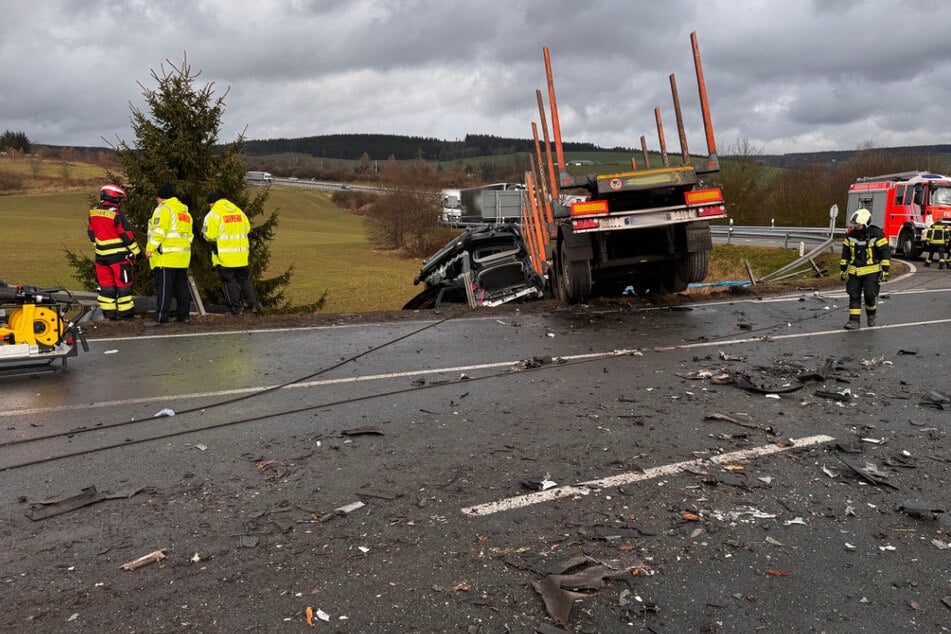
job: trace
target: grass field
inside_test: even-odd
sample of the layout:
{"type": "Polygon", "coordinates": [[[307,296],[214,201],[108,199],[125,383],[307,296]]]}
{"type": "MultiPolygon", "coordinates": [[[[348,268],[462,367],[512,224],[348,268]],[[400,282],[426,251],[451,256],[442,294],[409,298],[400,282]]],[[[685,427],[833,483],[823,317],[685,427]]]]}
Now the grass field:
{"type": "MultiPolygon", "coordinates": [[[[374,251],[369,245],[361,218],[345,211],[330,202],[328,193],[277,187],[272,189],[266,208],[279,210],[280,222],[271,249],[270,274],[280,274],[291,265],[295,269],[286,297],[294,304],[306,304],[314,301],[327,290],[326,312],[351,312],[398,309],[422,288],[413,286],[412,280],[419,271],[421,262],[374,251]]],[[[64,255],[66,249],[83,252],[93,250],[86,236],[88,196],[95,194],[97,188],[89,188],[89,192],[0,196],[0,217],[4,228],[0,251],[0,278],[12,283],[77,288],[64,255]]],[[[136,236],[141,244],[145,236],[136,236]]]]}
{"type": "MultiPolygon", "coordinates": [[[[409,260],[371,248],[362,219],[332,204],[328,193],[294,188],[273,187],[266,208],[279,211],[280,220],[271,249],[270,275],[278,275],[293,265],[294,273],[285,296],[294,305],[310,304],[327,291],[326,313],[396,310],[422,289],[411,284],[421,265],[421,260],[409,260]]],[[[4,230],[0,243],[0,278],[12,283],[78,288],[65,259],[65,250],[91,253],[92,247],[86,236],[87,212],[105,171],[99,167],[78,163],[69,166],[67,178],[55,162],[46,163],[35,179],[27,161],[2,161],[2,169],[23,173],[30,193],[0,196],[0,221],[4,230]]],[[[743,261],[748,260],[756,276],[771,272],[795,259],[795,252],[779,249],[717,245],[712,253],[709,281],[732,281],[748,279],[743,261]]],[[[838,254],[824,254],[819,266],[831,270],[837,264],[838,254]]],[[[701,295],[704,288],[690,291],[701,295]]],[[[142,244],[146,236],[136,236],[142,244]]]]}

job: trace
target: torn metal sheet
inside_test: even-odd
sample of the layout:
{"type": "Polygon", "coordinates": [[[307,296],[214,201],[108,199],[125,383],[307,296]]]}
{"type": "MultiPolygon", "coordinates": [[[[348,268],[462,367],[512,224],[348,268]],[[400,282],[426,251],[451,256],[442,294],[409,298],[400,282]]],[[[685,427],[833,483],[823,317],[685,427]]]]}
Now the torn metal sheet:
{"type": "MultiPolygon", "coordinates": [[[[542,580],[533,582],[533,587],[542,598],[550,616],[562,625],[567,625],[574,602],[584,598],[603,587],[605,579],[612,579],[622,577],[630,573],[633,568],[621,570],[616,570],[585,557],[581,565],[586,567],[569,574],[549,574],[542,580]],[[585,593],[578,590],[590,591],[585,593]]],[[[574,566],[567,571],[579,566],[574,566]]]]}
{"type": "Polygon", "coordinates": [[[898,487],[884,480],[885,475],[880,472],[874,466],[868,463],[863,467],[858,467],[854,465],[840,456],[835,456],[854,473],[871,484],[878,486],[882,486],[898,490],[898,487]]]}
{"type": "Polygon", "coordinates": [[[106,500],[132,497],[143,490],[141,487],[128,489],[113,493],[99,493],[94,485],[83,489],[79,494],[66,498],[48,501],[43,501],[31,504],[30,509],[24,514],[34,522],[65,513],[106,500]]]}

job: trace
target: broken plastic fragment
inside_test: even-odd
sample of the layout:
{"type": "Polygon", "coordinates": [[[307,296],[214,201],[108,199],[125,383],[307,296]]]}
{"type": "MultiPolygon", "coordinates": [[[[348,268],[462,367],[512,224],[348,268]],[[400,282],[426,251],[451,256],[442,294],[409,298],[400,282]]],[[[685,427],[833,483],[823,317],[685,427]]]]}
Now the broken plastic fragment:
{"type": "Polygon", "coordinates": [[[797,517],[784,523],[785,526],[796,525],[804,525],[802,526],[808,525],[802,517],[797,517]]]}
{"type": "Polygon", "coordinates": [[[164,408],[153,415],[153,417],[160,417],[169,416],[167,417],[175,416],[174,410],[170,408],[164,408]]]}
{"type": "Polygon", "coordinates": [[[334,509],[335,512],[341,514],[348,514],[365,506],[364,502],[358,501],[351,503],[334,509]]]}

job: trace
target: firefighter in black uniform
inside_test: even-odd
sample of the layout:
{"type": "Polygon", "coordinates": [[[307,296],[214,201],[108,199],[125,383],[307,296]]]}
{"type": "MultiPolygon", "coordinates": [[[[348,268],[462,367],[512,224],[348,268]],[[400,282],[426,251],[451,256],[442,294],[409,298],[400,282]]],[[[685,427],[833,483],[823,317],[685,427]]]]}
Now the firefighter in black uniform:
{"type": "Polygon", "coordinates": [[[951,268],[951,263],[948,262],[947,245],[950,232],[947,226],[943,222],[936,222],[926,229],[925,236],[925,248],[926,254],[925,266],[929,267],[932,261],[934,252],[937,252],[939,256],[939,269],[944,269],[947,264],[951,268]]]}
{"type": "Polygon", "coordinates": [[[880,227],[870,224],[871,214],[868,209],[860,208],[851,215],[849,221],[852,226],[848,231],[843,242],[840,264],[841,278],[846,281],[846,288],[849,298],[849,319],[844,328],[855,331],[860,328],[863,293],[868,326],[874,326],[876,322],[876,302],[881,282],[887,281],[890,267],[890,250],[888,241],[880,227]]]}

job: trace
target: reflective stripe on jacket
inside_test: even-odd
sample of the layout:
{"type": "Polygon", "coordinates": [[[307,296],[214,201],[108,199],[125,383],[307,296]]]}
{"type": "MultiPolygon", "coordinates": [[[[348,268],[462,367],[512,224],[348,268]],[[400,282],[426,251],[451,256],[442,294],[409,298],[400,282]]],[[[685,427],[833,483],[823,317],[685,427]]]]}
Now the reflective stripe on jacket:
{"type": "Polygon", "coordinates": [[[151,268],[161,267],[174,268],[188,268],[190,263],[191,245],[193,238],[192,218],[186,206],[175,197],[165,200],[154,209],[149,226],[147,251],[153,252],[149,262],[151,268]]]}
{"type": "Polygon", "coordinates": [[[840,261],[841,270],[851,275],[863,276],[890,269],[890,250],[888,241],[881,229],[874,225],[870,225],[863,231],[850,230],[843,241],[842,253],[840,261]]]}
{"type": "Polygon", "coordinates": [[[241,209],[226,199],[220,199],[213,204],[203,221],[202,234],[205,240],[215,243],[216,247],[212,253],[212,265],[230,268],[247,266],[249,261],[249,234],[251,227],[249,220],[241,209]]]}
{"type": "Polygon", "coordinates": [[[101,205],[89,211],[89,220],[87,228],[87,233],[90,239],[95,245],[95,260],[97,264],[110,265],[120,262],[126,258],[129,254],[136,255],[140,254],[140,248],[134,239],[132,231],[125,217],[119,208],[101,205]]]}
{"type": "Polygon", "coordinates": [[[947,239],[947,233],[945,225],[936,224],[929,227],[926,231],[926,239],[928,244],[937,245],[943,245],[947,239]]]}

